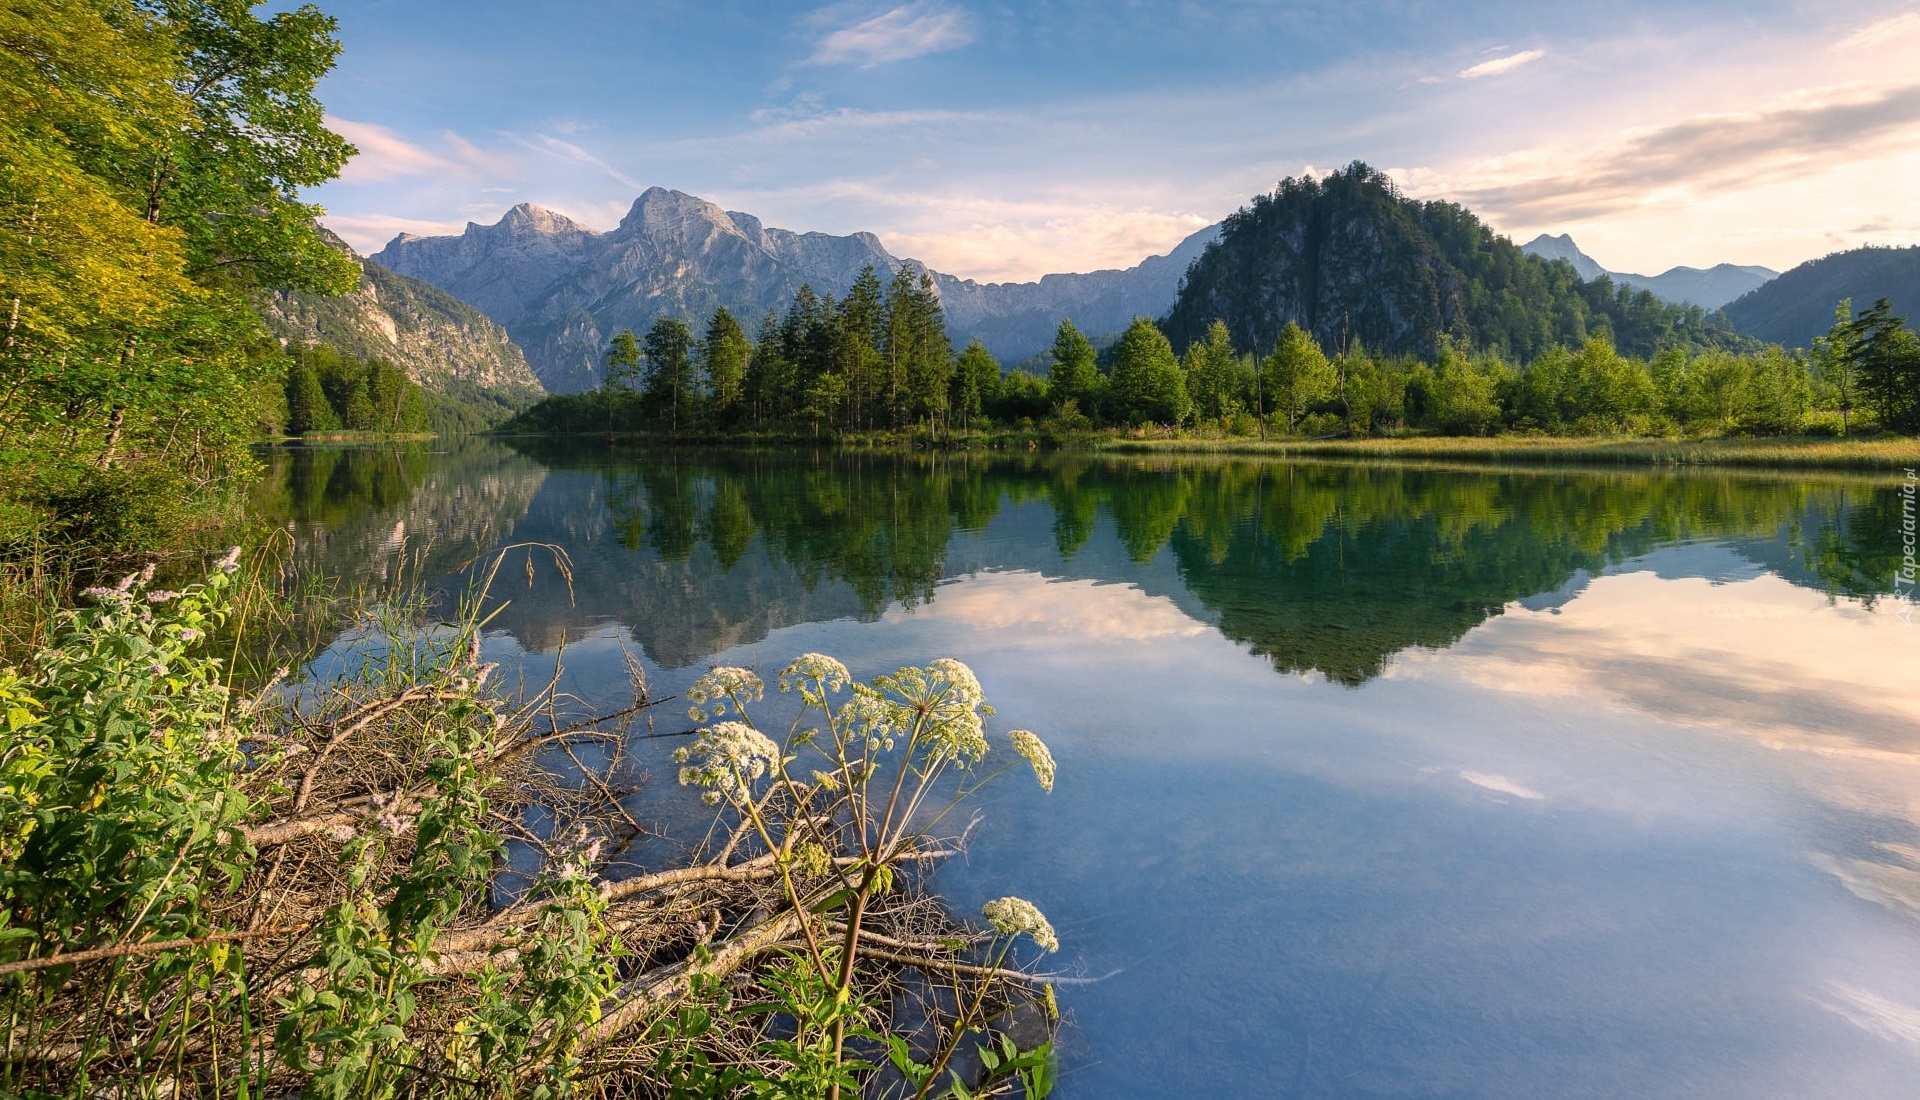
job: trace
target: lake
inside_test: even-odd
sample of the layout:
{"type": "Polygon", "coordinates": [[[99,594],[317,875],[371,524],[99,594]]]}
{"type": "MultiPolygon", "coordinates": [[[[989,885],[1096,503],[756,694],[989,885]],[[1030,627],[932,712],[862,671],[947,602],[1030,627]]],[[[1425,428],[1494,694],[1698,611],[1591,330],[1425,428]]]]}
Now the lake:
{"type": "MultiPolygon", "coordinates": [[[[963,915],[1008,892],[1034,900],[1058,929],[1063,948],[1042,966],[1087,981],[1062,986],[1061,1097],[1914,1097],[1920,1074],[1920,634],[1894,577],[1903,553],[1899,476],[1461,468],[1085,457],[653,452],[456,441],[437,449],[291,449],[272,452],[260,504],[295,536],[301,568],[383,579],[399,566],[449,592],[465,586],[470,560],[501,544],[551,543],[571,559],[570,586],[545,551],[514,551],[486,648],[542,682],[562,649],[563,687],[602,706],[625,698],[627,653],[638,658],[656,695],[678,694],[711,664],[777,669],[807,650],[838,655],[861,677],[949,655],[972,665],[999,711],[998,726],[1040,732],[1060,763],[1053,794],[1012,771],[983,792],[969,854],[942,867],[934,883],[963,915]]],[[[692,812],[654,741],[636,747],[658,763],[633,812],[666,828],[692,812]]]]}

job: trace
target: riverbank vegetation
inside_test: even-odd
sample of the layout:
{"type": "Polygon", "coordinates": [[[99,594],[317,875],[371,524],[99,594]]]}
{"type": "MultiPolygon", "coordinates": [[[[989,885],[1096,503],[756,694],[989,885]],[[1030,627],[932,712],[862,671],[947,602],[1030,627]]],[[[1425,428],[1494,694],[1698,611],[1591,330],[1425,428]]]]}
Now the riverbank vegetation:
{"type": "MultiPolygon", "coordinates": [[[[884,291],[870,268],[841,303],[802,287],[784,317],[767,316],[752,342],[728,312],[717,310],[700,339],[678,319],[658,320],[644,338],[623,332],[607,351],[604,384],[588,393],[550,397],[505,425],[506,431],[682,438],[873,439],[917,430],[930,438],[1009,430],[1065,439],[1092,431],[1154,429],[1210,439],[1314,439],[1406,436],[1712,439],[1920,435],[1920,339],[1885,299],[1855,317],[1850,302],[1840,302],[1833,325],[1808,353],[1669,346],[1644,359],[1623,355],[1602,335],[1572,346],[1551,344],[1523,366],[1441,335],[1433,357],[1374,355],[1356,340],[1330,353],[1299,324],[1285,323],[1269,351],[1257,358],[1235,344],[1224,321],[1210,324],[1178,354],[1160,326],[1142,317],[1100,352],[1069,320],[1060,324],[1045,376],[1004,370],[976,341],[954,356],[927,282],[904,267],[884,291]]],[[[1734,453],[1720,446],[1693,451],[1701,455],[1734,453]]],[[[1770,452],[1756,448],[1741,452],[1746,462],[1770,452]]]]}
{"type": "MultiPolygon", "coordinates": [[[[571,715],[551,684],[515,699],[480,653],[478,601],[449,628],[392,609],[370,623],[339,678],[241,688],[208,649],[231,611],[237,550],[199,584],[163,592],[147,570],[90,591],[47,648],[0,672],[0,1001],[4,1001],[0,1092],[49,1096],[849,1096],[885,1065],[901,1096],[982,1095],[1019,1083],[1034,1097],[1048,1091],[1051,991],[1011,965],[1014,939],[1057,946],[1046,920],[1019,898],[990,904],[979,933],[954,924],[920,884],[923,869],[949,852],[925,828],[987,777],[989,706],[967,668],[949,660],[856,684],[836,660],[808,654],[781,674],[791,725],[777,741],[751,723],[767,700],[757,675],[716,668],[687,694],[695,730],[673,717],[652,732],[680,743],[681,780],[723,811],[711,840],[679,867],[637,869],[630,853],[649,833],[624,807],[640,780],[624,749],[661,708],[637,679],[632,704],[607,717],[571,715]],[[905,1035],[887,1032],[890,1007],[925,1000],[925,1025],[905,1035]]],[[[1015,730],[992,758],[1021,756],[1048,788],[1054,763],[1039,739],[1015,730]]]]}

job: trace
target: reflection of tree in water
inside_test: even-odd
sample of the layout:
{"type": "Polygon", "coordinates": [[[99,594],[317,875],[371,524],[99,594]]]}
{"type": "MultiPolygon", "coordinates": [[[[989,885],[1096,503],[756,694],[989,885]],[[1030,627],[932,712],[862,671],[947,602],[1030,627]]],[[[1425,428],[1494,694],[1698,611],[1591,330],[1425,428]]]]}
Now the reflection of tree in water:
{"type": "Polygon", "coordinates": [[[1167,550],[1185,592],[1169,592],[1285,671],[1318,670],[1337,682],[1357,685],[1378,674],[1393,654],[1410,646],[1445,647],[1514,600],[1558,590],[1574,576],[1688,538],[1718,538],[1795,581],[1854,596],[1886,590],[1883,557],[1897,548],[1898,497],[1858,481],[1701,474],[1470,471],[1232,461],[1194,462],[781,452],[621,456],[521,443],[552,467],[546,485],[516,535],[565,545],[579,569],[574,593],[545,577],[518,594],[499,622],[534,649],[602,622],[624,623],[656,662],[686,665],[784,626],[841,617],[874,618],[890,606],[933,600],[956,535],[1002,524],[982,563],[1104,581],[1164,585],[1149,564],[1167,550]],[[1791,571],[1759,549],[1783,540],[1805,559],[1791,571]],[[1090,549],[1105,515],[1119,544],[1090,549]],[[1046,511],[1007,508],[1044,500],[1046,511]]]}
{"type": "Polygon", "coordinates": [[[449,572],[509,535],[538,490],[546,472],[542,466],[495,444],[469,439],[455,439],[442,444],[275,448],[264,455],[267,470],[254,489],[255,512],[294,536],[293,569],[304,574],[381,581],[391,580],[405,548],[409,567],[429,577],[449,572]]]}

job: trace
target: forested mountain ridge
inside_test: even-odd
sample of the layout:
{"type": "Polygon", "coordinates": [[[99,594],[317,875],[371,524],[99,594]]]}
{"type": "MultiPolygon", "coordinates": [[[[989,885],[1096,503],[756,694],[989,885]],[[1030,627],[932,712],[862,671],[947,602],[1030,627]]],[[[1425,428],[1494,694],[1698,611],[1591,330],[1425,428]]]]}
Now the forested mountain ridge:
{"type": "Polygon", "coordinates": [[[478,388],[521,403],[538,398],[544,392],[522,352],[501,328],[475,307],[422,280],[400,275],[357,254],[325,230],[328,241],[349,255],[362,271],[353,291],[335,298],[292,289],[262,293],[257,310],[271,333],[291,343],[326,342],[345,355],[362,360],[384,359],[405,371],[410,378],[434,393],[466,393],[478,388]]]}
{"type": "MultiPolygon", "coordinates": [[[[598,385],[605,346],[622,330],[644,331],[658,317],[704,318],[722,306],[751,324],[768,310],[783,308],[803,284],[822,294],[843,295],[868,264],[884,276],[916,262],[892,256],[873,234],[802,233],[766,226],[760,218],[658,186],[643,193],[617,228],[604,234],[531,204],[518,205],[493,226],[471,224],[457,237],[398,236],[372,258],[399,273],[425,280],[479,307],[513,334],[548,390],[572,393],[598,385]]],[[[1214,233],[1210,227],[1184,241],[1173,253],[1124,270],[1048,276],[1037,282],[984,284],[931,272],[951,333],[958,342],[976,338],[1002,359],[1021,359],[1047,347],[1060,320],[1070,316],[1097,334],[1123,327],[1135,315],[1160,313],[1172,302],[1181,273],[1214,233]]]]}
{"type": "Polygon", "coordinates": [[[1521,247],[1522,251],[1550,260],[1563,259],[1571,263],[1584,280],[1593,281],[1604,275],[1615,283],[1649,291],[1663,301],[1676,305],[1691,304],[1713,311],[1779,275],[1770,268],[1722,263],[1706,269],[1678,265],[1657,276],[1609,271],[1581,250],[1568,234],[1550,235],[1542,233],[1521,247]]]}
{"type": "Polygon", "coordinates": [[[1736,347],[1748,342],[1698,308],[1663,304],[1650,293],[1582,279],[1571,265],[1532,257],[1456,203],[1405,199],[1385,175],[1359,162],[1321,179],[1291,178],[1226,219],[1219,238],[1195,261],[1163,326],[1177,349],[1199,338],[1213,319],[1225,320],[1236,347],[1269,349],[1290,320],[1334,351],[1358,343],[1375,353],[1433,355],[1440,335],[1525,362],[1553,346],[1577,346],[1592,336],[1606,336],[1622,353],[1649,357],[1665,347],[1736,347]]]}
{"type": "Polygon", "coordinates": [[[1789,347],[1810,347],[1815,337],[1825,335],[1833,322],[1836,302],[1850,298],[1856,310],[1863,310],[1882,297],[1889,298],[1898,312],[1920,315],[1920,246],[1892,247],[1869,246],[1831,254],[1802,264],[1724,307],[1726,315],[1736,329],[1760,340],[1789,347]]]}

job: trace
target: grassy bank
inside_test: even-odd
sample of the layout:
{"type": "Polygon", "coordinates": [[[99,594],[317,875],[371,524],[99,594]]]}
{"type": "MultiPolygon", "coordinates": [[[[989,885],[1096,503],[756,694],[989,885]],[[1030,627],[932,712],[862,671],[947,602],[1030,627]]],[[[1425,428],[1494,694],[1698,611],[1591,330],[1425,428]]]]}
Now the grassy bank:
{"type": "Polygon", "coordinates": [[[1530,436],[1463,437],[1438,435],[1347,439],[1274,439],[1113,429],[1064,433],[999,429],[928,433],[923,429],[801,436],[779,433],[621,433],[611,437],[596,433],[545,435],[520,433],[520,437],[640,450],[676,447],[832,448],[889,451],[1009,451],[1064,450],[1138,454],[1171,454],[1477,462],[1529,464],[1664,466],[1728,466],[1753,468],[1895,470],[1920,467],[1920,438],[1889,436],[1870,438],[1795,437],[1674,439],[1637,437],[1597,438],[1530,436]]]}
{"type": "Polygon", "coordinates": [[[1920,439],[1895,437],[1872,439],[1795,438],[1678,440],[1637,438],[1615,439],[1580,439],[1520,436],[1483,438],[1441,437],[1321,440],[1260,440],[1232,438],[1137,437],[1116,435],[1089,438],[1087,444],[1096,450],[1126,453],[1256,455],[1384,460],[1448,460],[1468,462],[1662,466],[1710,465],[1771,468],[1896,469],[1920,467],[1920,439]]]}

